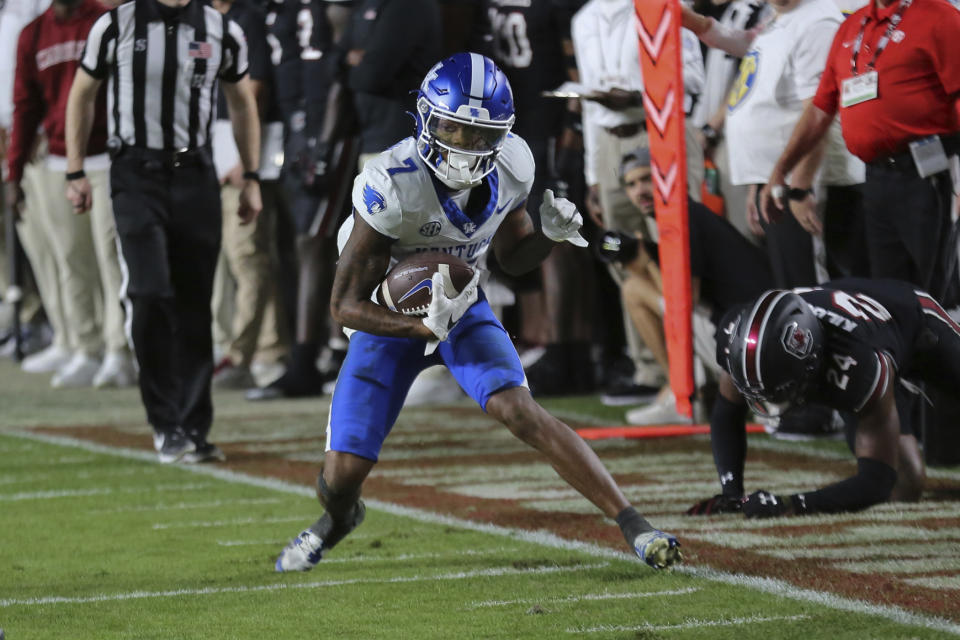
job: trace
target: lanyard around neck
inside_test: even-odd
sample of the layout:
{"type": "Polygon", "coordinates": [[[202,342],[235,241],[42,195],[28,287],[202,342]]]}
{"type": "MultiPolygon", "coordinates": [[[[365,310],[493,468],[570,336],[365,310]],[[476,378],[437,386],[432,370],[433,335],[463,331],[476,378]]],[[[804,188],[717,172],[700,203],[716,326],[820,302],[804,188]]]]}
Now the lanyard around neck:
{"type": "MultiPolygon", "coordinates": [[[[866,71],[874,70],[877,59],[887,45],[893,33],[901,21],[903,15],[907,8],[911,5],[913,0],[901,0],[897,10],[890,18],[888,26],[883,35],[878,42],[872,58],[866,66],[866,71]]],[[[857,66],[857,62],[863,39],[865,33],[865,29],[869,16],[865,15],[861,21],[860,30],[852,50],[851,61],[852,72],[854,76],[858,75],[857,66]]]]}

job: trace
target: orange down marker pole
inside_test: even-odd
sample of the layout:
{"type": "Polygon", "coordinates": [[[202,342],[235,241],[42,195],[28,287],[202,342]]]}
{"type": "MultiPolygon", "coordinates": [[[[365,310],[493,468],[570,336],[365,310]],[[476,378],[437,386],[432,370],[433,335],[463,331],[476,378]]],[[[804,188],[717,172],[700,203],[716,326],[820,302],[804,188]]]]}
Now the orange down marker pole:
{"type": "Polygon", "coordinates": [[[688,416],[692,415],[691,399],[694,392],[692,334],[692,308],[689,245],[683,103],[684,95],[680,22],[681,8],[679,0],[633,0],[638,20],[639,54],[644,82],[644,103],[651,155],[651,166],[655,189],[655,210],[659,233],[659,251],[665,301],[665,331],[670,368],[669,375],[678,411],[688,416]]]}

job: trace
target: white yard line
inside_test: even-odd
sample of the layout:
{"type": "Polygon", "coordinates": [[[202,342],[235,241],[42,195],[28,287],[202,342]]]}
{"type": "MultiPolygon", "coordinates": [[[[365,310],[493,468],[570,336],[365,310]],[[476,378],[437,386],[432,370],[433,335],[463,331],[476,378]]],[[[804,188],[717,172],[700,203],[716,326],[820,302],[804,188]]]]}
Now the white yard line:
{"type": "Polygon", "coordinates": [[[288,516],[266,518],[254,517],[237,518],[224,520],[198,521],[163,523],[154,523],[151,527],[152,530],[162,530],[188,528],[209,528],[267,523],[269,524],[293,522],[302,522],[307,527],[311,518],[317,516],[303,515],[294,515],[288,516]]]}
{"type": "Polygon", "coordinates": [[[694,587],[663,591],[620,593],[581,594],[560,598],[519,599],[513,600],[494,600],[470,603],[466,608],[471,609],[495,607],[514,605],[576,603],[584,601],[596,601],[620,599],[634,599],[650,597],[657,597],[679,595],[685,595],[699,591],[701,589],[694,587]]]}
{"type": "Polygon", "coordinates": [[[139,488],[94,487],[85,489],[70,489],[14,493],[10,494],[0,494],[0,502],[9,502],[52,499],[68,497],[85,497],[118,494],[130,494],[153,493],[161,491],[188,491],[211,489],[212,483],[168,483],[139,488]]]}
{"type": "Polygon", "coordinates": [[[753,616],[729,619],[713,620],[690,619],[681,624],[663,625],[655,625],[647,623],[636,625],[601,625],[593,627],[583,627],[567,629],[568,633],[626,632],[633,631],[655,631],[697,629],[702,628],[736,626],[769,622],[795,621],[809,619],[807,615],[795,615],[793,616],[777,616],[769,617],[753,616]]]}
{"type": "Polygon", "coordinates": [[[568,566],[553,566],[528,569],[519,569],[511,567],[490,568],[471,571],[427,575],[399,576],[388,578],[364,578],[320,581],[290,584],[286,583],[227,587],[213,587],[198,589],[183,589],[163,591],[139,591],[81,597],[52,597],[0,600],[0,608],[15,606],[29,606],[59,604],[80,604],[141,599],[257,592],[299,589],[305,589],[364,584],[392,584],[469,579],[483,577],[542,575],[575,572],[605,568],[609,563],[599,563],[568,566]]]}
{"type": "MultiPolygon", "coordinates": [[[[809,602],[834,609],[884,618],[903,625],[930,629],[960,635],[960,624],[938,617],[914,613],[899,607],[872,603],[798,587],[782,580],[733,574],[706,567],[680,565],[675,571],[712,581],[755,590],[800,601],[809,602]]],[[[528,531],[475,522],[376,500],[365,500],[367,507],[424,522],[447,525],[482,532],[550,547],[580,551],[593,556],[636,562],[629,554],[592,544],[564,539],[546,531],[528,531]]],[[[274,479],[257,477],[212,466],[180,466],[185,471],[217,478],[230,483],[261,487],[310,498],[315,496],[314,488],[274,479]]],[[[104,454],[156,462],[155,455],[146,451],[111,447],[72,438],[24,432],[6,432],[12,436],[104,454]]],[[[287,588],[287,585],[265,585],[266,589],[287,588]]],[[[291,585],[291,589],[306,585],[291,585]]]]}
{"type": "Polygon", "coordinates": [[[173,511],[251,505],[278,504],[283,500],[279,498],[261,498],[259,499],[248,499],[216,500],[201,502],[181,502],[169,504],[161,503],[104,509],[90,510],[89,513],[96,514],[105,514],[139,512],[170,510],[173,511]]]}
{"type": "MultiPolygon", "coordinates": [[[[748,442],[748,448],[760,449],[789,454],[801,454],[824,459],[842,460],[849,461],[852,465],[855,461],[853,455],[847,452],[825,451],[812,445],[794,442],[787,443],[779,441],[774,438],[750,438],[748,442]]],[[[960,480],[960,468],[954,467],[950,468],[927,468],[927,477],[960,480]]]]}

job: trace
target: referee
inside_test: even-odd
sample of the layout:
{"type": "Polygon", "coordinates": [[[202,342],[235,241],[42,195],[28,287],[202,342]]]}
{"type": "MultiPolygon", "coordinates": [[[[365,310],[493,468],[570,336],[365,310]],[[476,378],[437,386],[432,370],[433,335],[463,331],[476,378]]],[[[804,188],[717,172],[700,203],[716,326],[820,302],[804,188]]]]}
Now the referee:
{"type": "Polygon", "coordinates": [[[140,368],[139,387],[160,462],[222,460],[224,454],[207,440],[213,417],[210,387],[213,365],[211,326],[212,285],[221,239],[220,191],[210,149],[210,126],[215,117],[218,79],[222,82],[244,171],[239,211],[242,221],[251,222],[261,210],[258,169],[260,147],[257,108],[247,74],[247,49],[242,29],[201,0],[134,0],[105,13],[92,27],[68,99],[66,129],[68,165],[67,195],[78,213],[91,207],[91,187],[82,170],[96,96],[103,79],[108,79],[107,92],[112,201],[126,278],[126,296],[131,304],[132,339],[140,368]]]}

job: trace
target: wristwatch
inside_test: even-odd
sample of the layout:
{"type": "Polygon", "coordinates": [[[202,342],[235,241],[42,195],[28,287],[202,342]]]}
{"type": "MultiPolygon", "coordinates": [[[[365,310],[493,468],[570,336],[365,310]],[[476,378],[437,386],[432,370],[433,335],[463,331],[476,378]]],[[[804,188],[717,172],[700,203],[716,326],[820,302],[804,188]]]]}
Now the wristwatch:
{"type": "Polygon", "coordinates": [[[709,124],[705,124],[701,127],[701,131],[708,142],[713,143],[720,139],[720,133],[709,124]]]}
{"type": "Polygon", "coordinates": [[[787,199],[793,201],[803,201],[810,195],[814,194],[814,188],[796,188],[790,187],[787,191],[787,199]]]}

